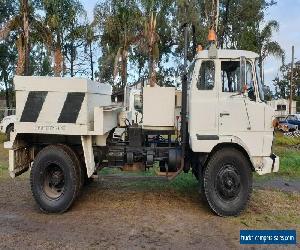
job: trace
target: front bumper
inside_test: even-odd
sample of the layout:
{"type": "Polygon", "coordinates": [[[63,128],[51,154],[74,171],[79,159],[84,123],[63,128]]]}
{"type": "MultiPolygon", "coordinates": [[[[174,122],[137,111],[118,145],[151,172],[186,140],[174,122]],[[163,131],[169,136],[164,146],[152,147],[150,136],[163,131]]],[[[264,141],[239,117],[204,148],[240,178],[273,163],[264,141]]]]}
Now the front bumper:
{"type": "Polygon", "coordinates": [[[260,175],[262,175],[274,172],[278,172],[279,170],[279,163],[280,165],[279,157],[274,154],[270,155],[272,156],[266,157],[256,157],[254,161],[254,165],[256,172],[260,175]]]}

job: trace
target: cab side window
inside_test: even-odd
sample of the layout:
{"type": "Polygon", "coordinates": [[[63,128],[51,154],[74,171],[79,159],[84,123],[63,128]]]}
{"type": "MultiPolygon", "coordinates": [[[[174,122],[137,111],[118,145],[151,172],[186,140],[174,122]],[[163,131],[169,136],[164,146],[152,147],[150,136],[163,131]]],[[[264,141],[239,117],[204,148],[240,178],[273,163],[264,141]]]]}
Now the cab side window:
{"type": "Polygon", "coordinates": [[[252,66],[250,62],[247,62],[246,67],[246,82],[242,84],[240,75],[241,73],[240,62],[238,61],[222,61],[221,66],[222,89],[222,92],[233,93],[242,93],[247,89],[248,96],[250,100],[254,101],[256,100],[254,82],[253,78],[254,79],[253,75],[252,66]]]}
{"type": "Polygon", "coordinates": [[[222,91],[223,92],[230,92],[228,93],[241,92],[242,90],[242,88],[240,82],[240,62],[238,61],[222,61],[221,63],[222,91]]]}
{"type": "Polygon", "coordinates": [[[208,61],[202,61],[201,67],[199,73],[198,81],[197,82],[197,86],[198,90],[212,90],[214,89],[215,81],[215,66],[214,61],[210,60],[206,60],[208,61]]]}

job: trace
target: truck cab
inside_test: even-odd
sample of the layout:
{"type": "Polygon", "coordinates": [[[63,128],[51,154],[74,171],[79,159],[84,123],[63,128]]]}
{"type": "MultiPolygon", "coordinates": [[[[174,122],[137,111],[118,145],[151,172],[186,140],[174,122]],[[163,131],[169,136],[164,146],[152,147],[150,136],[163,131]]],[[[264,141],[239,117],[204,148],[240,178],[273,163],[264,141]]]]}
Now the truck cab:
{"type": "Polygon", "coordinates": [[[264,97],[263,86],[259,76],[258,55],[252,52],[237,50],[216,50],[212,56],[209,50],[199,52],[191,67],[189,77],[188,94],[189,98],[188,102],[189,114],[188,118],[189,126],[189,139],[192,152],[204,152],[209,153],[217,146],[232,144],[244,149],[251,160],[253,166],[258,174],[263,174],[270,173],[277,170],[278,164],[275,164],[276,169],[274,169],[272,152],[273,134],[274,129],[272,123],[275,114],[273,109],[264,101],[264,97]]]}

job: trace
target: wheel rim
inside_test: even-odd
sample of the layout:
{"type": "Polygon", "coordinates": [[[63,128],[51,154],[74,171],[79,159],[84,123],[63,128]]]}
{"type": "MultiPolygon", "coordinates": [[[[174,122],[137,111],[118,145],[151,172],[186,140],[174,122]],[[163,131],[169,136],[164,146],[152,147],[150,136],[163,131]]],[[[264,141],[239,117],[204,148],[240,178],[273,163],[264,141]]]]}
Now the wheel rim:
{"type": "Polygon", "coordinates": [[[241,179],[239,174],[236,168],[233,164],[225,164],[219,171],[216,177],[216,189],[218,196],[222,199],[226,201],[229,201],[233,200],[238,196],[241,189],[241,179]]]}
{"type": "Polygon", "coordinates": [[[43,176],[42,188],[44,192],[48,197],[52,199],[56,199],[60,197],[63,193],[65,185],[63,169],[58,165],[56,164],[50,164],[50,165],[46,167],[43,176]]]}

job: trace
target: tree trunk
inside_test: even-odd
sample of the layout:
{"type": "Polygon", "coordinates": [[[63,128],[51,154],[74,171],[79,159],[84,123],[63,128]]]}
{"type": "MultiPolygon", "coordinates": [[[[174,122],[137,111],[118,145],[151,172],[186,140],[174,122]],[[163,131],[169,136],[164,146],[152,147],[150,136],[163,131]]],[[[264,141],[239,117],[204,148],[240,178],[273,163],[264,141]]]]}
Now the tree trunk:
{"type": "Polygon", "coordinates": [[[71,41],[70,49],[71,53],[70,58],[70,73],[71,77],[74,77],[74,70],[75,54],[74,41],[71,41]]]}
{"type": "Polygon", "coordinates": [[[94,67],[93,56],[92,47],[92,43],[89,43],[90,60],[91,77],[92,82],[94,79],[94,67]]]}
{"type": "Polygon", "coordinates": [[[125,50],[123,50],[122,53],[122,77],[121,75],[122,79],[122,88],[125,88],[127,84],[127,62],[128,52],[125,50]]]}
{"type": "Polygon", "coordinates": [[[157,83],[157,82],[156,75],[157,77],[156,70],[156,62],[154,58],[153,53],[154,52],[150,51],[149,60],[149,81],[150,87],[155,87],[157,83]]]}
{"type": "Polygon", "coordinates": [[[24,73],[24,64],[25,58],[24,41],[22,34],[17,40],[16,43],[16,45],[18,53],[17,66],[16,71],[16,75],[23,75],[24,73]]]}
{"type": "Polygon", "coordinates": [[[263,81],[263,59],[261,54],[259,57],[259,63],[260,73],[260,77],[262,84],[264,84],[263,81]]]}
{"type": "Polygon", "coordinates": [[[54,74],[56,77],[60,77],[63,69],[63,58],[61,44],[60,36],[61,35],[57,34],[57,41],[55,45],[54,52],[54,74]]]}
{"type": "Polygon", "coordinates": [[[3,75],[4,75],[4,79],[2,80],[4,80],[5,88],[5,93],[6,103],[6,107],[9,108],[10,106],[9,94],[8,83],[8,76],[7,72],[4,72],[3,75]]]}
{"type": "Polygon", "coordinates": [[[224,16],[224,19],[222,23],[222,29],[219,41],[221,46],[221,49],[225,48],[224,47],[224,41],[225,31],[225,27],[227,27],[228,22],[229,10],[230,0],[227,0],[226,3],[225,7],[226,9],[224,16]]]}
{"type": "Polygon", "coordinates": [[[29,75],[30,54],[29,35],[29,11],[28,0],[22,0],[22,5],[23,23],[24,42],[23,47],[24,45],[24,75],[29,75]]]}

